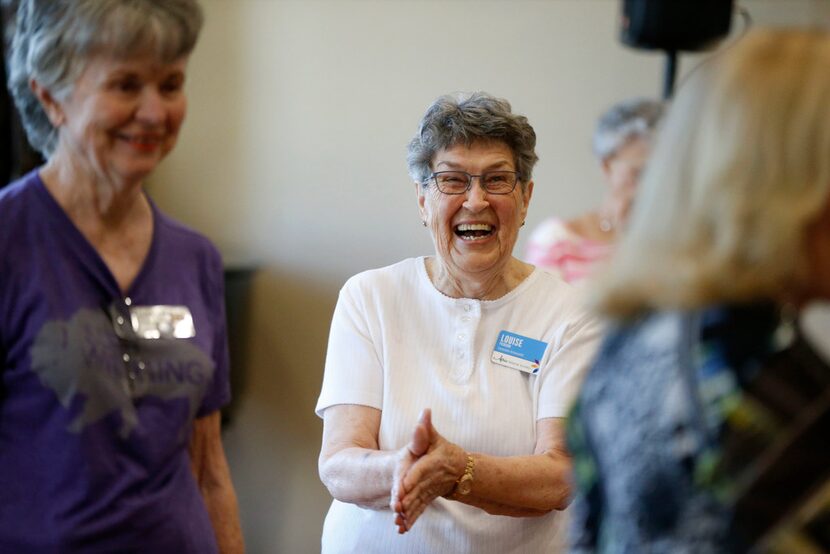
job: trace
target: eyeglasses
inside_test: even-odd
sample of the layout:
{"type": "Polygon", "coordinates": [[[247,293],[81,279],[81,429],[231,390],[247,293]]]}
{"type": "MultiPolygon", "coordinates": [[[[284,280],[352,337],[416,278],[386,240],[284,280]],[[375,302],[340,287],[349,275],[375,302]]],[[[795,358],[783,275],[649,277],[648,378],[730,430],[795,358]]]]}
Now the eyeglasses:
{"type": "Polygon", "coordinates": [[[498,170],[485,172],[479,175],[475,175],[460,171],[444,171],[432,173],[430,177],[435,183],[439,191],[444,194],[453,195],[463,194],[471,189],[473,178],[478,177],[482,189],[489,194],[502,195],[512,193],[518,181],[519,172],[498,170]]]}

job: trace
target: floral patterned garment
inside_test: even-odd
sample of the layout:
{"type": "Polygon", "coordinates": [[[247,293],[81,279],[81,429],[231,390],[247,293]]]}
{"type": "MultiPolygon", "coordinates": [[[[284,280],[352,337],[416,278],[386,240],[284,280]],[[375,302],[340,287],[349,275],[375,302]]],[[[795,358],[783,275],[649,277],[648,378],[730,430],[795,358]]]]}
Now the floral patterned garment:
{"type": "Polygon", "coordinates": [[[572,552],[693,554],[747,552],[807,554],[830,552],[830,369],[791,321],[780,322],[775,306],[763,305],[717,307],[691,313],[657,313],[611,331],[586,381],[568,424],[569,444],[573,454],[577,491],[573,509],[572,552]]]}

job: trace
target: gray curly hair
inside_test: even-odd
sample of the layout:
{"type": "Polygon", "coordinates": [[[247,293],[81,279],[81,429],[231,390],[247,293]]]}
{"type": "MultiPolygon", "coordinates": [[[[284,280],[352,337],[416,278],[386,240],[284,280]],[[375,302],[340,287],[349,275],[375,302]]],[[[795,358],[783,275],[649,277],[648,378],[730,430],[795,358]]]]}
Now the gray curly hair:
{"type": "Polygon", "coordinates": [[[10,60],[8,84],[31,144],[49,158],[57,145],[57,133],[30,87],[30,81],[35,80],[59,100],[68,96],[90,58],[102,54],[117,59],[125,59],[140,53],[151,53],[163,62],[170,62],[190,53],[195,45],[203,23],[203,14],[197,0],[22,0],[18,10],[10,60]]]}
{"type": "Polygon", "coordinates": [[[408,145],[407,162],[410,176],[416,182],[426,186],[432,173],[432,159],[438,151],[460,144],[469,145],[478,141],[499,141],[505,143],[514,154],[516,170],[523,189],[531,179],[533,167],[538,160],[535,150],[536,134],[526,117],[513,113],[509,102],[482,92],[440,96],[427,110],[421,121],[418,132],[408,145]]]}
{"type": "Polygon", "coordinates": [[[661,101],[645,98],[633,98],[615,104],[601,115],[594,132],[592,144],[594,153],[598,160],[603,161],[612,156],[632,138],[642,138],[649,139],[655,130],[664,112],[664,106],[661,101]]]}

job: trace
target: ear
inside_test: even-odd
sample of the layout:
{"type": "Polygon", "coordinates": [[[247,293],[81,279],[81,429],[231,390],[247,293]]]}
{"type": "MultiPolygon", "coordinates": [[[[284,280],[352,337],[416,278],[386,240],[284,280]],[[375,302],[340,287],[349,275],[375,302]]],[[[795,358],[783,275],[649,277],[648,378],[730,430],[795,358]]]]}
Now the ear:
{"type": "Polygon", "coordinates": [[[526,187],[522,194],[522,202],[523,204],[521,213],[522,213],[521,221],[525,221],[527,213],[532,194],[533,193],[534,181],[528,182],[526,187]]]}
{"type": "Polygon", "coordinates": [[[414,182],[416,193],[418,199],[418,203],[420,216],[422,221],[426,221],[425,198],[425,193],[423,185],[420,183],[414,182]]]}
{"type": "Polygon", "coordinates": [[[54,128],[58,128],[64,123],[65,119],[62,107],[49,90],[47,89],[34,79],[30,79],[29,86],[35,96],[39,101],[50,122],[54,128]]]}

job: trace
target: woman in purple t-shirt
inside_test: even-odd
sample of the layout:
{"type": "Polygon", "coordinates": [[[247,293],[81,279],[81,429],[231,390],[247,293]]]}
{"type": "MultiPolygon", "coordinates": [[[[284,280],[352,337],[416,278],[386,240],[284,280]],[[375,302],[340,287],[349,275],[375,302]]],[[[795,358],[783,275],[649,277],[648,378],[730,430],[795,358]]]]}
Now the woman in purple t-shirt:
{"type": "Polygon", "coordinates": [[[202,11],[195,0],[25,0],[20,4],[10,66],[10,87],[32,145],[43,153],[47,163],[0,192],[0,552],[175,552],[180,553],[241,552],[242,544],[235,497],[219,434],[219,408],[229,400],[221,260],[215,248],[204,238],[161,214],[142,188],[147,177],[174,146],[187,109],[184,85],[188,59],[202,27],[202,11]]]}

